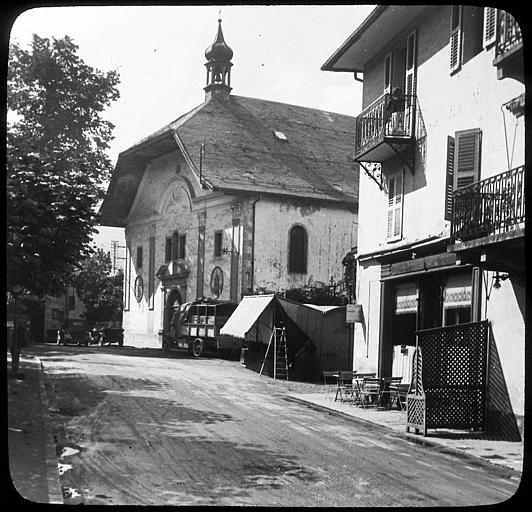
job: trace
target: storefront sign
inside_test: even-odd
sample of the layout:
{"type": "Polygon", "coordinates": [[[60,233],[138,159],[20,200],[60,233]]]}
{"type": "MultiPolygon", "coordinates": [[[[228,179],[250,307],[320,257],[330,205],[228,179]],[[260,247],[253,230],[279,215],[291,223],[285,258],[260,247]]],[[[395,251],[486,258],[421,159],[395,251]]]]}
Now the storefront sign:
{"type": "Polygon", "coordinates": [[[346,304],[346,323],[351,324],[351,323],[362,322],[363,313],[362,312],[362,305],[358,304],[346,304]]]}
{"type": "Polygon", "coordinates": [[[418,291],[416,285],[412,283],[403,284],[397,285],[395,291],[395,314],[417,314],[418,298],[418,291]]]}

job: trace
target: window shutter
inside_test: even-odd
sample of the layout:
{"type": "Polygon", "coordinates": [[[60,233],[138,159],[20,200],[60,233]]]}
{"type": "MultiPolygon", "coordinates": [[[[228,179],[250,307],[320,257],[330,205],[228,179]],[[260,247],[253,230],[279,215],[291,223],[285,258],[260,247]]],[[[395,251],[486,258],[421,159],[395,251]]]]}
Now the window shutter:
{"type": "Polygon", "coordinates": [[[450,72],[453,72],[459,69],[461,64],[462,38],[462,6],[458,5],[451,5],[451,22],[450,45],[450,72]]]}
{"type": "Polygon", "coordinates": [[[454,161],[455,145],[455,141],[453,137],[448,136],[447,141],[447,150],[446,173],[445,196],[445,211],[444,220],[452,220],[453,198],[454,176],[454,161]]]}
{"type": "Polygon", "coordinates": [[[414,135],[413,128],[413,111],[415,104],[415,100],[413,97],[416,93],[417,84],[416,81],[417,55],[416,40],[416,32],[414,31],[407,37],[406,62],[406,68],[405,72],[406,76],[405,85],[406,102],[405,109],[405,130],[408,135],[414,135]]]}
{"type": "Polygon", "coordinates": [[[483,41],[483,45],[485,49],[496,41],[497,21],[497,9],[493,7],[484,7],[484,22],[483,41]]]}
{"type": "Polygon", "coordinates": [[[453,189],[455,189],[467,186],[479,180],[480,172],[480,154],[481,132],[480,128],[455,132],[454,176],[453,179],[453,189]]]}
{"type": "Polygon", "coordinates": [[[395,178],[390,178],[388,184],[388,201],[387,224],[387,239],[393,238],[393,209],[395,193],[395,178]]]}
{"type": "Polygon", "coordinates": [[[388,184],[388,205],[387,228],[387,238],[389,242],[401,238],[402,234],[403,193],[403,174],[402,173],[390,178],[388,184]]]}
{"type": "Polygon", "coordinates": [[[386,55],[384,63],[384,94],[391,94],[392,72],[392,54],[390,53],[386,55]]]}

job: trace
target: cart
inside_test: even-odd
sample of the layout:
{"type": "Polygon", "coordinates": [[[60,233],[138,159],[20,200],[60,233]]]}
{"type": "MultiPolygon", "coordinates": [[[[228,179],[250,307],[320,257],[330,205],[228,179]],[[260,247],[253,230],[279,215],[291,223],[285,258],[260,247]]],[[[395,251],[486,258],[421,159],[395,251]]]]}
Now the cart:
{"type": "Polygon", "coordinates": [[[223,357],[234,351],[239,351],[241,347],[237,340],[219,336],[220,329],[225,323],[238,305],[229,301],[209,300],[200,300],[183,304],[174,312],[169,332],[163,332],[163,338],[162,347],[165,352],[175,349],[185,349],[197,358],[208,352],[215,353],[223,357]]]}

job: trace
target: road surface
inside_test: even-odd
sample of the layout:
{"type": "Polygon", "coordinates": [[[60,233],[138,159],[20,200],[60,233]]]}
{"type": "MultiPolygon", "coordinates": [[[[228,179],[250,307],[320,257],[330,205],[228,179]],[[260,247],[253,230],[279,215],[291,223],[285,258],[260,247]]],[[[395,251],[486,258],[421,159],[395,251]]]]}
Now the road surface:
{"type": "Polygon", "coordinates": [[[44,362],[65,503],[76,504],[325,506],[444,506],[483,505],[503,502],[512,496],[519,484],[519,474],[466,456],[461,457],[439,448],[414,443],[385,428],[332,415],[285,399],[287,391],[297,392],[312,391],[317,385],[273,380],[242,367],[239,362],[210,358],[195,359],[183,353],[166,356],[159,350],[127,347],[85,347],[43,345],[30,348],[44,362]]]}

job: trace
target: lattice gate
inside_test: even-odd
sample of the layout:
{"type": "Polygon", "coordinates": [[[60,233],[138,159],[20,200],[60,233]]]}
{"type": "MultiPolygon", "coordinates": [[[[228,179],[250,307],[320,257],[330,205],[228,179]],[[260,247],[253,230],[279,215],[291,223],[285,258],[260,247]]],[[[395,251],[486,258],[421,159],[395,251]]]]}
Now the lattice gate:
{"type": "Polygon", "coordinates": [[[407,433],[412,427],[418,434],[420,430],[425,436],[427,428],[449,428],[479,430],[485,430],[488,342],[489,321],[484,321],[417,331],[417,344],[413,362],[413,373],[412,382],[407,397],[407,433]]]}

